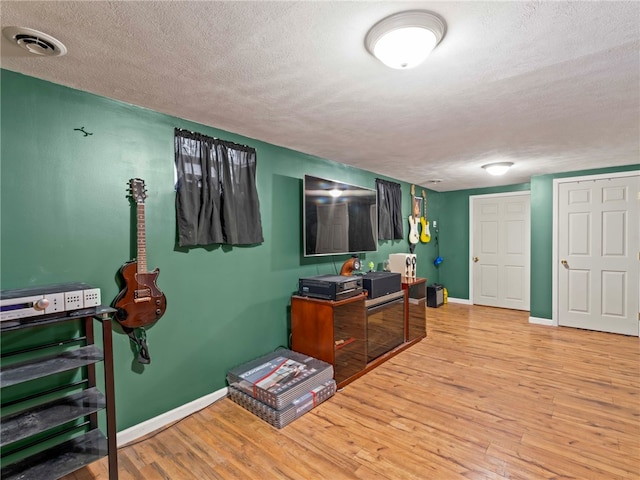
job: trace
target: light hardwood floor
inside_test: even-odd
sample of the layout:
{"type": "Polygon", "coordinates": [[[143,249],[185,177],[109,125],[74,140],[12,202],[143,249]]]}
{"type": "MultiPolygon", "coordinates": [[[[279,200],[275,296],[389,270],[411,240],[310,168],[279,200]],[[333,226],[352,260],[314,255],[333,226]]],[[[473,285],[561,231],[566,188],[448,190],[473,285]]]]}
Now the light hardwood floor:
{"type": "MultiPolygon", "coordinates": [[[[640,342],[638,338],[566,328],[558,328],[528,324],[528,313],[484,307],[449,304],[437,309],[427,309],[429,337],[344,388],[331,399],[284,428],[277,430],[226,398],[143,441],[119,450],[119,479],[191,479],[362,479],[370,480],[439,479],[640,479],[640,342]]],[[[68,476],[66,480],[107,479],[105,460],[68,476]]]]}

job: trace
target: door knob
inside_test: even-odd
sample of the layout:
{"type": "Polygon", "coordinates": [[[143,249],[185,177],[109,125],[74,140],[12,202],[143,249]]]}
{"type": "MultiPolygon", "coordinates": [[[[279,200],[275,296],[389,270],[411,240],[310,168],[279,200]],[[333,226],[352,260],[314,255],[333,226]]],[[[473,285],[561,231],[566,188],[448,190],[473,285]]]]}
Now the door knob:
{"type": "Polygon", "coordinates": [[[476,263],[479,261],[479,257],[475,256],[474,258],[473,256],[473,262],[476,263]]]}
{"type": "Polygon", "coordinates": [[[565,259],[561,260],[561,264],[567,269],[569,269],[569,266],[567,260],[563,260],[565,259]]]}

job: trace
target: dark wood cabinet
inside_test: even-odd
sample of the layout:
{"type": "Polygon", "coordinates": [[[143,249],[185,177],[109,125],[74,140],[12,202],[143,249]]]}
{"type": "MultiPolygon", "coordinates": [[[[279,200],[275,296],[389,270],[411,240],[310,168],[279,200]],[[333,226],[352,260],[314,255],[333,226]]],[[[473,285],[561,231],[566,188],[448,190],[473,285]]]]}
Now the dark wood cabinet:
{"type": "Polygon", "coordinates": [[[334,301],[298,296],[293,296],[291,302],[292,350],[320,359],[334,366],[334,377],[339,387],[366,368],[366,312],[364,304],[365,293],[349,299],[334,301]]]}
{"type": "Polygon", "coordinates": [[[108,307],[97,307],[75,314],[55,316],[42,319],[22,319],[0,323],[2,335],[2,366],[0,370],[0,385],[2,392],[1,444],[3,460],[1,475],[5,480],[18,479],[47,480],[60,478],[103,457],[108,455],[109,480],[118,478],[111,319],[115,310],[108,307]],[[28,341],[26,347],[11,348],[14,338],[19,344],[34,334],[35,328],[42,329],[37,339],[47,339],[37,344],[28,341]],[[96,363],[103,363],[104,380],[102,388],[97,387],[96,363]],[[106,437],[98,427],[98,414],[101,410],[106,412],[106,437]],[[94,322],[102,325],[102,346],[95,345],[94,322]],[[80,322],[79,329],[72,321],[80,322]]]}
{"type": "Polygon", "coordinates": [[[415,343],[424,337],[416,337],[408,340],[407,327],[408,323],[407,292],[403,291],[368,301],[365,293],[345,300],[334,301],[294,295],[291,301],[291,316],[292,350],[317,358],[333,365],[336,384],[341,388],[415,343]]]}
{"type": "Polygon", "coordinates": [[[414,342],[426,337],[427,333],[426,328],[426,290],[427,280],[424,278],[418,278],[402,277],[402,288],[406,291],[405,300],[405,309],[406,321],[405,332],[406,334],[405,341],[410,342],[414,342]]]}

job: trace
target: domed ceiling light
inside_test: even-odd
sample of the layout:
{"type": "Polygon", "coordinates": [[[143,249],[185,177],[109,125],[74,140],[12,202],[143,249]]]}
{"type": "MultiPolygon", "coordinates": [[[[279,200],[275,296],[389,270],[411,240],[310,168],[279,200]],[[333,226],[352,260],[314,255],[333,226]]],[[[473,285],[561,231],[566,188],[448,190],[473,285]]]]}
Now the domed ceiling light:
{"type": "Polygon", "coordinates": [[[365,38],[365,44],[368,51],[386,65],[395,69],[410,69],[422,63],[443,38],[446,30],[446,23],[442,18],[430,12],[417,10],[398,13],[385,18],[376,24],[370,29],[365,38]]]}
{"type": "Polygon", "coordinates": [[[513,167],[513,162],[495,162],[497,163],[486,164],[481,167],[486,170],[489,174],[496,176],[503,175],[509,170],[512,165],[513,167]]]}

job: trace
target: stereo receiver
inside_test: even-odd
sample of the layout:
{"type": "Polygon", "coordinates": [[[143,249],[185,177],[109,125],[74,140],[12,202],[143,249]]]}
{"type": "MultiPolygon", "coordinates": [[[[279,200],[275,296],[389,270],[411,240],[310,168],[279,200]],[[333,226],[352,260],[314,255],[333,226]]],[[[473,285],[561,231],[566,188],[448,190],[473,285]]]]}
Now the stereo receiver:
{"type": "Polygon", "coordinates": [[[324,299],[329,300],[339,300],[353,297],[363,292],[363,282],[361,277],[357,276],[327,275],[320,275],[316,276],[299,278],[299,295],[324,299]]]}
{"type": "Polygon", "coordinates": [[[99,306],[101,302],[100,290],[84,283],[68,283],[52,285],[0,291],[0,321],[55,314],[99,306]]]}

